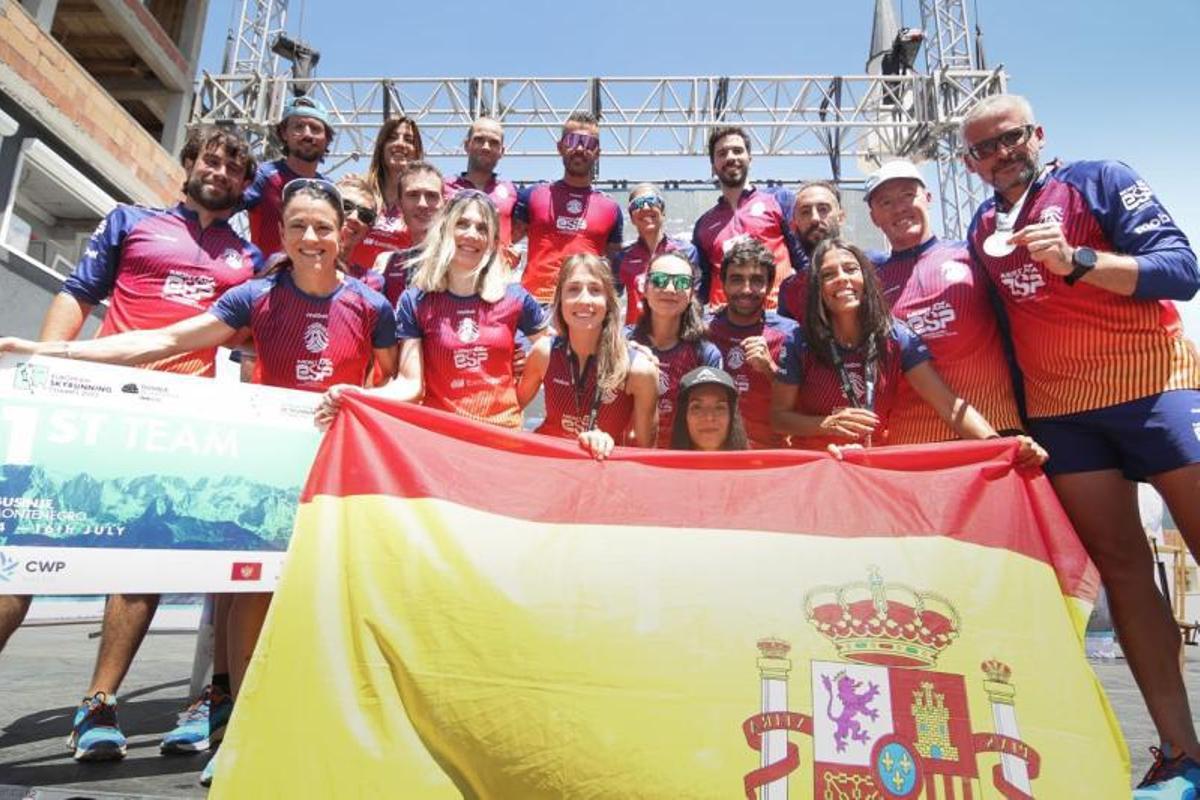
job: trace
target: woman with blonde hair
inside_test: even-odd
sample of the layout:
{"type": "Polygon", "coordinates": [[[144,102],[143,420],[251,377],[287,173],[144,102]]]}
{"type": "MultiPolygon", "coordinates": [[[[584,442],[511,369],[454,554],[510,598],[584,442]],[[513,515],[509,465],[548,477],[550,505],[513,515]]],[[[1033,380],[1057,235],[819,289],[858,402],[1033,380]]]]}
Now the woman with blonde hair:
{"type": "Polygon", "coordinates": [[[369,189],[374,193],[379,211],[376,222],[352,254],[350,260],[367,268],[375,267],[380,255],[404,249],[412,244],[404,224],[399,203],[398,176],[408,163],[422,160],[424,156],[423,143],[416,120],[402,114],[387,118],[376,135],[374,150],[366,178],[369,189]]]}
{"type": "MultiPolygon", "coordinates": [[[[376,391],[391,397],[424,405],[504,427],[520,428],[521,418],[512,358],[518,329],[532,341],[542,337],[550,321],[546,312],[521,286],[511,283],[511,274],[500,250],[498,213],[487,195],[477,191],[462,191],[451,200],[414,260],[408,288],[401,294],[397,309],[397,337],[400,343],[398,379],[376,391]]],[[[317,414],[318,425],[327,426],[336,414],[342,393],[355,387],[339,386],[328,391],[317,414]]]]}
{"type": "Polygon", "coordinates": [[[536,432],[566,438],[576,438],[583,449],[599,460],[608,456],[616,443],[626,441],[626,434],[632,429],[637,446],[653,447],[657,430],[658,368],[646,357],[638,354],[623,336],[618,302],[611,269],[606,260],[592,254],[580,253],[568,257],[559,272],[551,313],[558,335],[538,341],[531,352],[516,392],[522,407],[531,401],[540,386],[545,388],[546,418],[536,432]]]}

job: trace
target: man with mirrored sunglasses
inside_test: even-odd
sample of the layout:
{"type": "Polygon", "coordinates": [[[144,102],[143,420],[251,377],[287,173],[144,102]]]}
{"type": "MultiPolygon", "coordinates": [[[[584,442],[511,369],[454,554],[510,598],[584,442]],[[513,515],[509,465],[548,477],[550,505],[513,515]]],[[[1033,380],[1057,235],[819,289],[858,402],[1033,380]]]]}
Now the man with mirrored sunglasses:
{"type": "Polygon", "coordinates": [[[582,252],[609,258],[615,257],[622,244],[623,218],[619,204],[592,186],[595,168],[600,156],[599,121],[589,111],[576,111],[569,116],[563,127],[557,147],[564,167],[564,175],[559,181],[532,186],[521,191],[513,212],[515,235],[523,228],[528,236],[527,261],[521,283],[540,304],[547,305],[551,302],[560,267],[567,256],[582,252]]]}
{"type": "Polygon", "coordinates": [[[1135,798],[1183,798],[1200,791],[1200,749],[1180,670],[1180,632],[1155,583],[1151,554],[1138,512],[1136,482],[1149,481],[1164,499],[1192,555],[1200,557],[1200,355],[1183,333],[1181,319],[1172,301],[1189,301],[1200,287],[1195,252],[1145,180],[1122,162],[1104,161],[1041,164],[1039,156],[1046,137],[1027,100],[1014,94],[984,98],[962,122],[966,166],[996,190],[975,214],[967,237],[972,255],[994,284],[1010,321],[1015,355],[1024,379],[1029,431],[1050,453],[1045,470],[1103,581],[1121,644],[1162,741],[1153,765],[1134,794],[1135,798]]]}

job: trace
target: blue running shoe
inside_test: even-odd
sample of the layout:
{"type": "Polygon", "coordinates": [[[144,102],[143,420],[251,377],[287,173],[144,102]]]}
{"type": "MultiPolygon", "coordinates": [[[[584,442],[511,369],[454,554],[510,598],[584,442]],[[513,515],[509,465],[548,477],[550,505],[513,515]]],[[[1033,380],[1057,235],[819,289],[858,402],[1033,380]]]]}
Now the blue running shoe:
{"type": "Polygon", "coordinates": [[[93,696],[84,698],[75,716],[72,731],[67,741],[67,747],[74,751],[74,759],[80,761],[116,760],[124,757],[126,753],[126,738],[120,729],[117,721],[116,700],[103,692],[98,692],[93,696]]]}
{"type": "Polygon", "coordinates": [[[213,685],[208,685],[201,694],[179,717],[176,727],[165,736],[160,745],[160,751],[165,754],[204,752],[216,746],[222,739],[233,708],[233,698],[222,689],[213,685]]]}
{"type": "Polygon", "coordinates": [[[1152,747],[1151,751],[1155,757],[1155,761],[1133,793],[1133,800],[1200,800],[1200,763],[1184,753],[1168,758],[1161,749],[1152,747]]]}
{"type": "Polygon", "coordinates": [[[200,774],[199,781],[200,785],[206,787],[210,787],[214,778],[217,758],[215,753],[208,761],[200,774]]]}

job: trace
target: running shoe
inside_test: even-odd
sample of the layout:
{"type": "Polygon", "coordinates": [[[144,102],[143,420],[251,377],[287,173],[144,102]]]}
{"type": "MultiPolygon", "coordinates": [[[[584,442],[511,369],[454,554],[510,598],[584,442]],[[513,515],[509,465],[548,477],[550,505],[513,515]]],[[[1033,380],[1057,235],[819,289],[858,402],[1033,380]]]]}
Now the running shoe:
{"type": "Polygon", "coordinates": [[[200,695],[179,717],[176,727],[165,736],[160,745],[160,751],[165,754],[204,752],[215,746],[223,737],[233,706],[233,698],[222,689],[210,684],[204,689],[200,695]]]}
{"type": "Polygon", "coordinates": [[[208,761],[200,774],[199,781],[200,785],[204,787],[210,787],[214,778],[216,765],[217,756],[215,753],[208,761]]]}
{"type": "Polygon", "coordinates": [[[74,759],[80,761],[98,761],[119,759],[125,757],[127,741],[117,722],[116,700],[103,692],[97,692],[94,696],[84,698],[74,717],[73,728],[66,742],[68,749],[73,750],[74,759]]]}
{"type": "Polygon", "coordinates": [[[1150,747],[1155,760],[1143,779],[1133,793],[1133,800],[1200,800],[1200,763],[1186,754],[1168,757],[1158,748],[1150,747]]]}

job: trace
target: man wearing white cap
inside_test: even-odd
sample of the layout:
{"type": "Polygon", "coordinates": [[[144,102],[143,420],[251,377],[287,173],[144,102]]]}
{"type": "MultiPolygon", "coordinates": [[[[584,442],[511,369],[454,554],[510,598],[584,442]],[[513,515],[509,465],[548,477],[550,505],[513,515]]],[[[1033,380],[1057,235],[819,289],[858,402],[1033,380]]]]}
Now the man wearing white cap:
{"type": "MultiPolygon", "coordinates": [[[[931,196],[917,167],[905,158],[887,162],[867,179],[865,197],[872,221],[888,239],[892,254],[877,267],[884,296],[896,317],[906,321],[926,342],[947,385],[981,412],[1000,431],[1017,431],[1021,426],[1009,363],[1005,355],[1001,330],[989,296],[987,278],[974,267],[965,242],[941,240],[933,234],[930,213],[931,196]]],[[[889,444],[913,444],[957,439],[955,432],[903,381],[889,423],[889,444]]]]}

